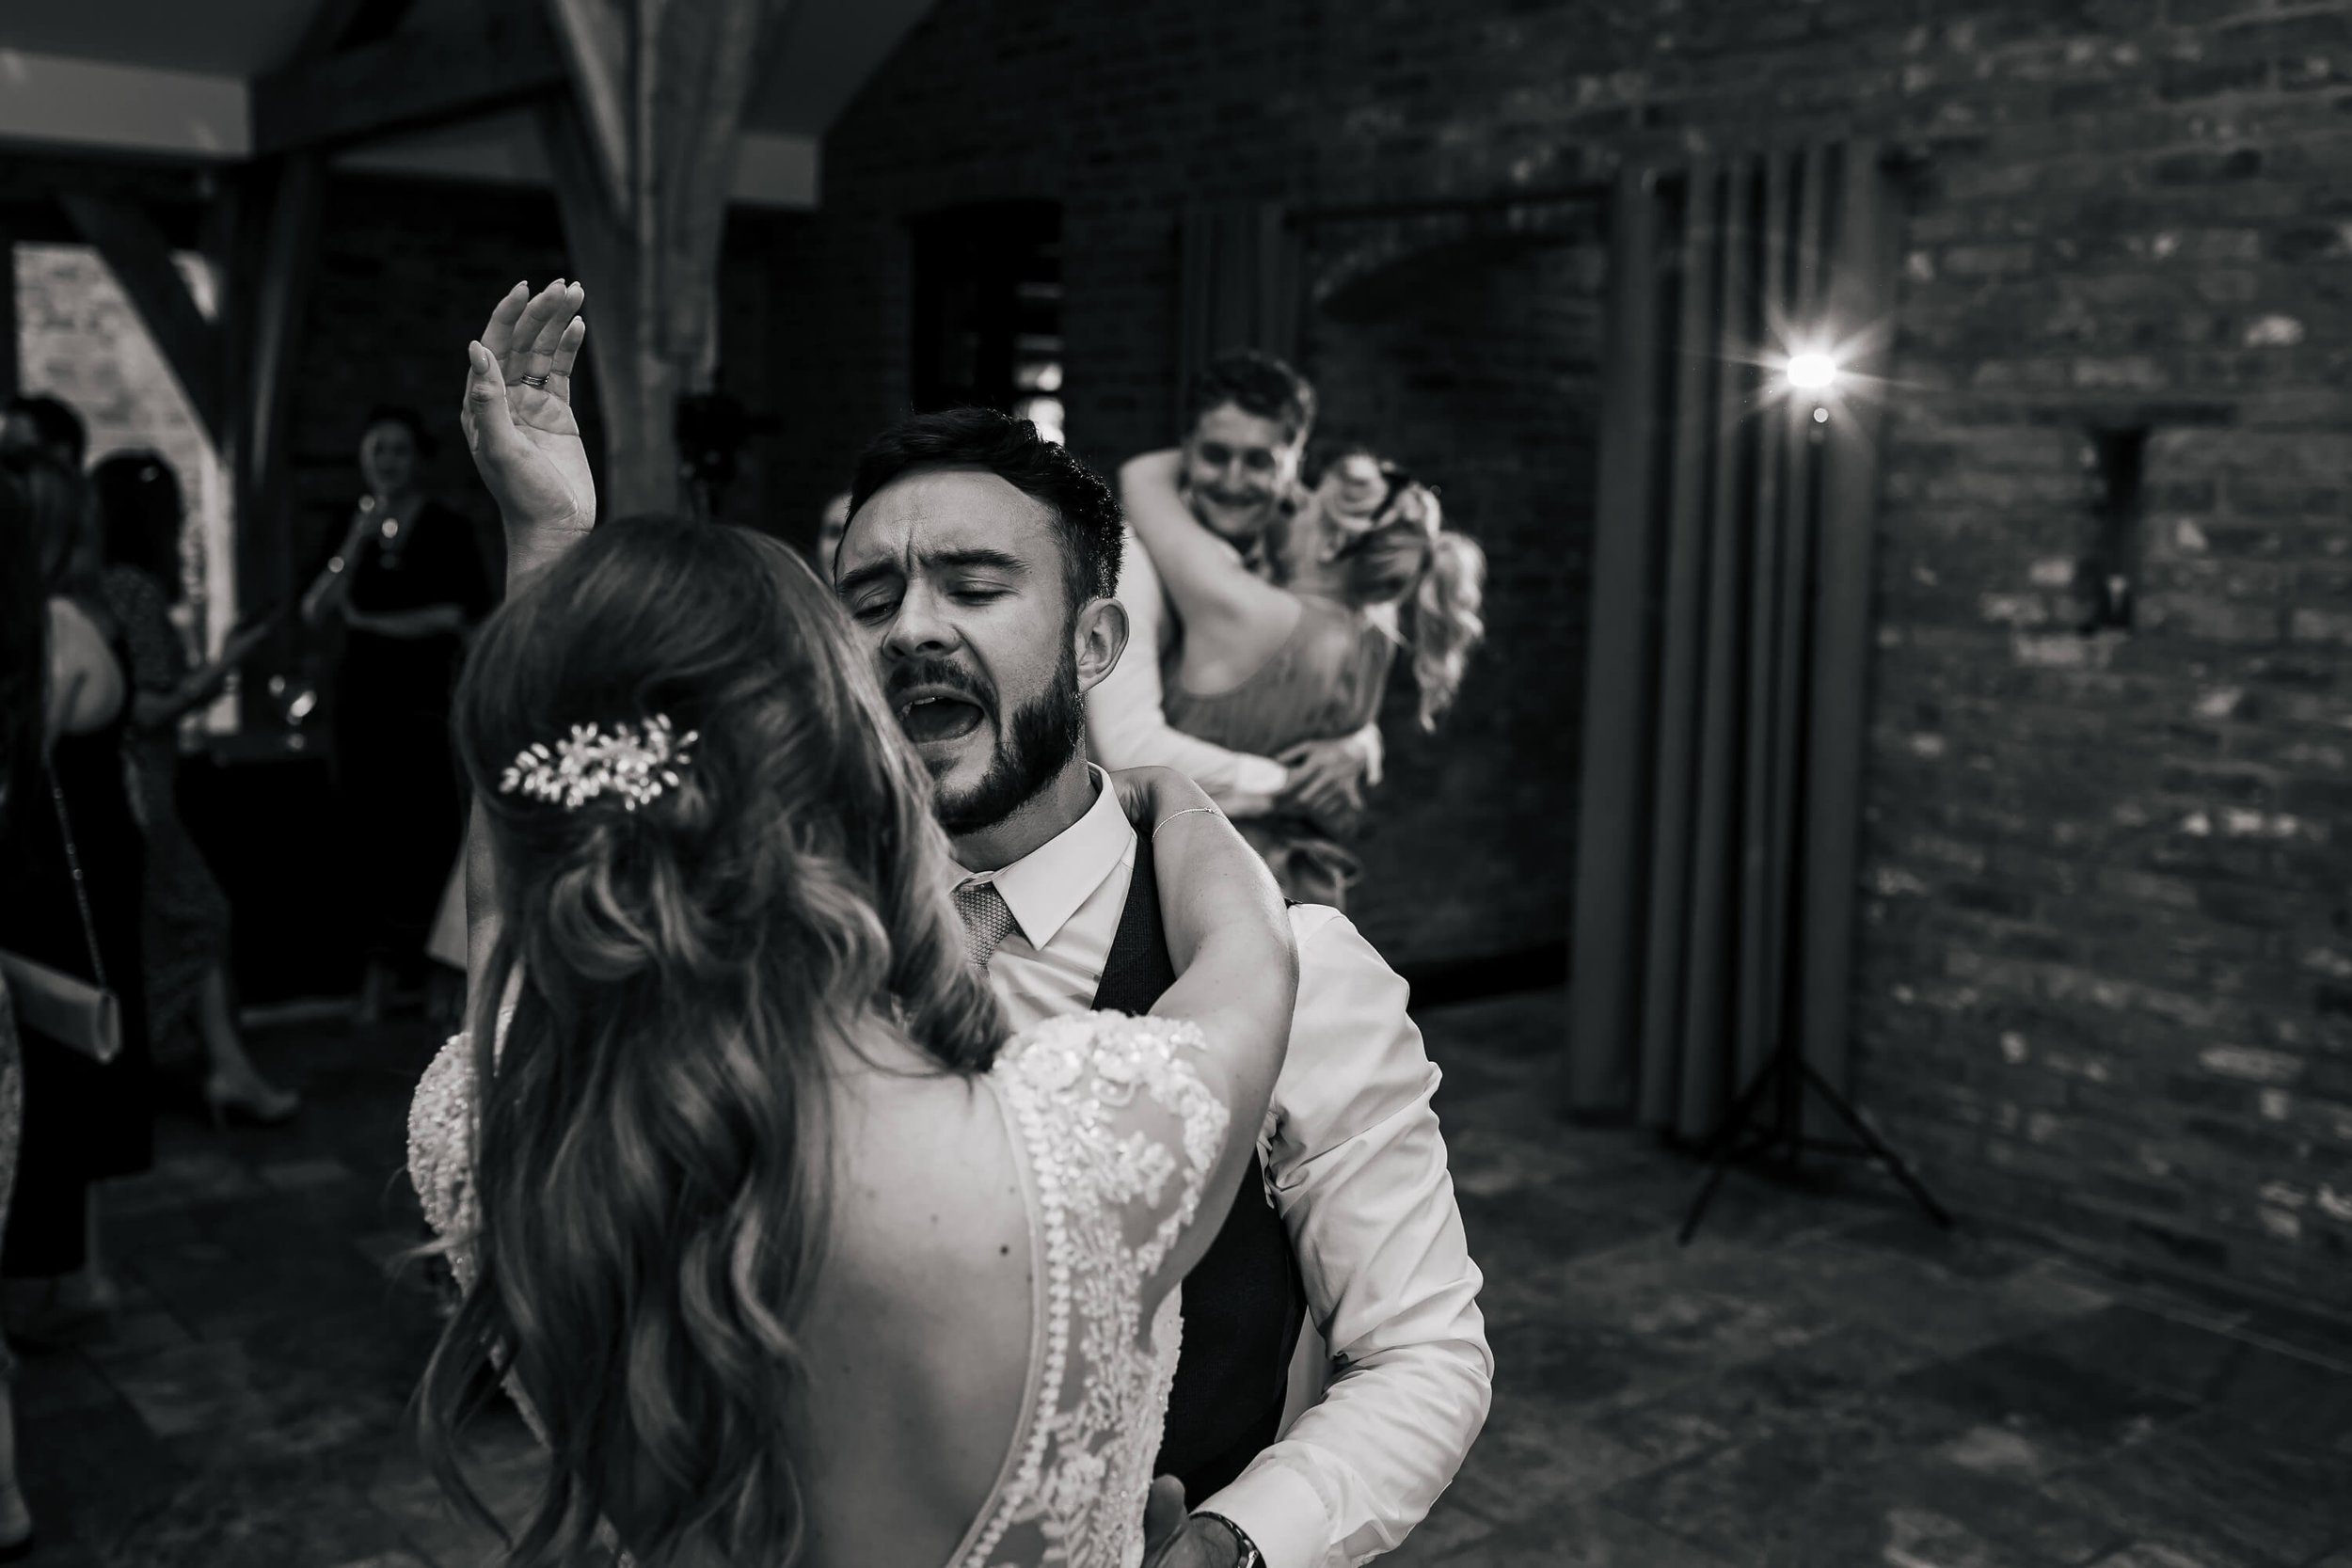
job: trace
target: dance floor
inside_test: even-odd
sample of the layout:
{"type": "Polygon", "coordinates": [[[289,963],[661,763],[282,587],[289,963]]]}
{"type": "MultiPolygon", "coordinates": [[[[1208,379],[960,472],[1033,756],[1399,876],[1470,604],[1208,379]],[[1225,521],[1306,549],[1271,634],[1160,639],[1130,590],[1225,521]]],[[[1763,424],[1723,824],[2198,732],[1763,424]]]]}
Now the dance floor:
{"type": "MultiPolygon", "coordinates": [[[[1568,1129],[1549,1109],[1562,999],[1555,992],[1440,1008],[1422,1020],[1448,1083],[1440,1100],[1473,1251],[1484,1267],[1498,1388],[1486,1432],[1438,1512],[1387,1564],[1858,1568],[2352,1568],[2352,1329],[2099,1276],[2058,1256],[1977,1234],[1946,1239],[1861,1179],[1837,1191],[1798,1192],[1735,1176],[1695,1244],[1677,1250],[1669,1232],[1694,1180],[1689,1164],[1628,1132],[1568,1129]]],[[[112,1194],[108,1235],[131,1305],[103,1343],[25,1358],[18,1390],[20,1449],[53,1568],[472,1568],[491,1540],[452,1517],[411,1452],[404,1407],[436,1325],[428,1294],[396,1262],[417,1238],[415,1204],[400,1173],[406,1096],[432,1045],[413,1024],[357,1035],[323,1029],[259,1038],[256,1055],[310,1101],[296,1128],[227,1135],[167,1120],[157,1170],[112,1194]]],[[[512,1511],[533,1484],[529,1438],[510,1420],[485,1434],[477,1475],[485,1496],[512,1511]]]]}

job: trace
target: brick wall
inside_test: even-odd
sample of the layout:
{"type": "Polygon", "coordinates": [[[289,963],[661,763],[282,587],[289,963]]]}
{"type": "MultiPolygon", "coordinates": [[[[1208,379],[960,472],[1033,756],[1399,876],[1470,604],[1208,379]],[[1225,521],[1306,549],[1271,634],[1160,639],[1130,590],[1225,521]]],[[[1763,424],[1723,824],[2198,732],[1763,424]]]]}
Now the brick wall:
{"type": "MultiPolygon", "coordinates": [[[[487,557],[498,551],[495,518],[470,469],[457,420],[466,342],[480,333],[491,306],[517,279],[539,285],[570,269],[553,198],[548,192],[342,174],[331,184],[322,219],[320,255],[298,356],[288,440],[296,513],[295,570],[326,553],[346,525],[358,488],[357,448],[366,414],[378,404],[407,404],[423,415],[440,449],[426,468],[435,494],[475,515],[487,557]]],[[[738,212],[731,220],[722,261],[721,371],[729,390],[755,411],[775,413],[780,394],[771,376],[790,359],[776,353],[775,335],[787,308],[806,308],[803,293],[778,275],[809,220],[801,214],[738,212]]],[[[728,520],[764,526],[776,511],[769,490],[780,443],[772,434],[753,436],[724,506],[728,520]]],[[[574,403],[594,454],[601,442],[593,346],[585,356],[574,403]]]]}
{"type": "MultiPolygon", "coordinates": [[[[1041,0],[942,0],[828,138],[825,212],[798,267],[825,303],[794,352],[789,515],[814,513],[818,474],[904,404],[904,216],[958,200],[1047,195],[1066,203],[1070,438],[1100,463],[1168,438],[1175,214],[1188,198],[1363,201],[1537,189],[1608,171],[1625,158],[1851,129],[1928,150],[1910,208],[1884,493],[1857,1012],[1861,1096],[1962,1204],[2137,1261],[2341,1304],[2352,1223],[2352,856],[2343,830],[2352,630],[2345,267],[2352,245],[2352,4],[2214,0],[1667,0],[1656,5],[1296,0],[1057,7],[1041,0]],[[2078,640],[2064,583],[2088,536],[2085,423],[2153,402],[2172,405],[2150,443],[2141,624],[2128,639],[2078,640]]],[[[1512,609],[1530,544],[1482,495],[1481,511],[1514,552],[1498,562],[1499,639],[1471,676],[1486,691],[1556,689],[1571,729],[1578,592],[1566,569],[1512,609]]],[[[1573,819],[1573,773],[1529,793],[1514,730],[1467,708],[1448,778],[1446,854],[1492,828],[1573,819]]],[[[1551,462],[1541,428],[1485,429],[1469,400],[1425,388],[1399,402],[1442,413],[1397,435],[1436,475],[1500,495],[1551,462]]],[[[1485,868],[1472,896],[1404,919],[1369,898],[1366,921],[1400,957],[1522,942],[1542,933],[1485,868]]],[[[1408,363],[1409,324],[1389,343],[1333,349],[1333,363],[1408,363]]],[[[1549,930],[1565,929],[1568,853],[1516,874],[1554,883],[1549,930]]],[[[1535,331],[1544,271],[1522,265],[1517,277],[1535,331]]]]}

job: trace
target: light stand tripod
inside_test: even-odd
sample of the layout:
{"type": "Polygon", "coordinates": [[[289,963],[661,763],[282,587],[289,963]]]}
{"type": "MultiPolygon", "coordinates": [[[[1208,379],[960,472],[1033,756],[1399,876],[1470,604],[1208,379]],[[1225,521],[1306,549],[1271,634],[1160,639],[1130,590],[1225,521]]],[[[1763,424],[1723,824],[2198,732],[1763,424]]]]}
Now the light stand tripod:
{"type": "Polygon", "coordinates": [[[1786,1032],[1771,1057],[1745,1088],[1724,1121],[1701,1149],[1709,1170],[1685,1218],[1677,1240],[1687,1246],[1730,1164],[1777,1151],[1792,1171],[1805,1151],[1876,1160],[1889,1171],[1939,1228],[1950,1228],[1955,1221],[1893,1149],[1865,1123],[1851,1104],[1804,1058],[1800,1039],[1786,1032]],[[1850,1143],[1806,1136],[1802,1128],[1803,1099],[1809,1085],[1860,1140],[1850,1143]],[[1759,1122],[1756,1116],[1768,1092],[1774,1100],[1770,1122],[1759,1122]]]}

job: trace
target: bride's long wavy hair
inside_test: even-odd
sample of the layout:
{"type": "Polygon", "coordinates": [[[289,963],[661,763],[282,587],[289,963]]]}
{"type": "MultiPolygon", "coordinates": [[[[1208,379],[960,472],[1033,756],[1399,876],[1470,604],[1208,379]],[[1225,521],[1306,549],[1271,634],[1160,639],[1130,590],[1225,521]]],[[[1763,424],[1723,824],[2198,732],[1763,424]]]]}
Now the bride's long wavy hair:
{"type": "Polygon", "coordinates": [[[995,1003],[965,963],[925,774],[903,742],[833,595],[785,545],[733,528],[640,519],[605,525],[491,619],[468,661],[456,698],[457,745],[492,844],[502,932],[480,986],[473,1027],[478,1275],[437,1346],[419,1397],[424,1448],[441,1485],[486,1521],[457,1464],[461,1427],[511,1378],[553,1449],[550,1482],[508,1551],[517,1568],[581,1561],[604,1518],[643,1568],[703,1562],[791,1562],[806,1528],[790,1433],[804,1370],[796,1328],[825,1244],[830,1152],[826,1049],[898,1028],[954,1072],[985,1068],[1001,1037],[995,1003]],[[632,810],[610,792],[575,807],[500,788],[506,768],[528,746],[553,745],[579,725],[640,724],[656,714],[697,736],[673,787],[632,810]],[[515,1011],[499,1050],[492,1014],[512,987],[515,1011]]]}

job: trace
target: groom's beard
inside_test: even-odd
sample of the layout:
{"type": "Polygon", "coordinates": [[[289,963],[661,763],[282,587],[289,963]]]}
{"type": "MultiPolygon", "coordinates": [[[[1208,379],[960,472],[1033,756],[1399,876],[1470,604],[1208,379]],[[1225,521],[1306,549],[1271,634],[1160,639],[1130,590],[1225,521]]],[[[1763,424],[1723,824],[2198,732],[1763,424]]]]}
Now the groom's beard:
{"type": "Polygon", "coordinates": [[[1083,745],[1085,719],[1084,696],[1078,682],[1073,641],[1065,635],[1055,673],[1043,693],[1017,709],[1000,726],[997,744],[988,770],[977,784],[961,794],[940,789],[933,798],[936,816],[950,836],[964,836],[995,826],[1045,788],[1083,745]]]}

